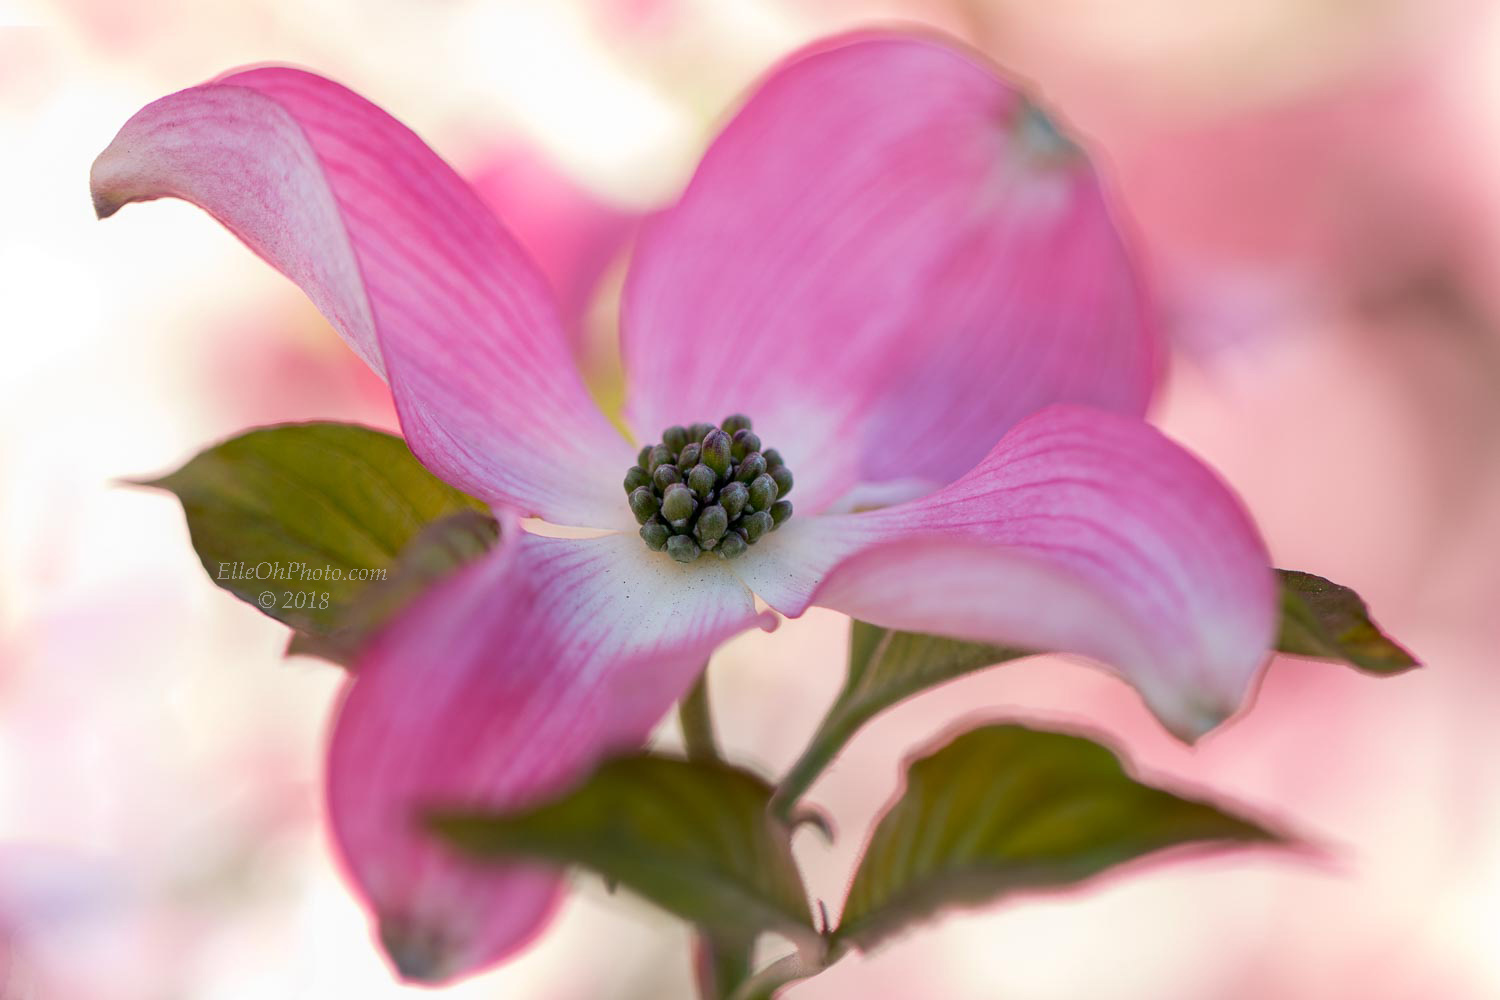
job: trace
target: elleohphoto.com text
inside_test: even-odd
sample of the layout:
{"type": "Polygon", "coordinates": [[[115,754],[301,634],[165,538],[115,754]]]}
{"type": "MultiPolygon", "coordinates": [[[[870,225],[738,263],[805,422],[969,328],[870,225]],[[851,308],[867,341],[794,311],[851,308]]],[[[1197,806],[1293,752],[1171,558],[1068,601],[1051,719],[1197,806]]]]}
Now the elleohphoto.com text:
{"type": "Polygon", "coordinates": [[[385,568],[344,568],[325,564],[320,566],[301,562],[262,561],[254,563],[238,561],[234,562],[218,562],[217,580],[264,580],[309,582],[350,580],[355,581],[378,581],[386,579],[387,572],[385,568]]]}

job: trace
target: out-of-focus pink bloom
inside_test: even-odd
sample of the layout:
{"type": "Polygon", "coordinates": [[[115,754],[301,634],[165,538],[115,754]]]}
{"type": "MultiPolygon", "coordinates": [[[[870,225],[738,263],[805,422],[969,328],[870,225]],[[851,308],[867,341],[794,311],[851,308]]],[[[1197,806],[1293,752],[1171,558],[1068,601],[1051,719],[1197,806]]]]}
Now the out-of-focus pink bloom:
{"type": "Polygon", "coordinates": [[[339,342],[328,339],[321,318],[304,307],[283,312],[269,310],[246,316],[226,316],[222,338],[206,346],[201,359],[201,390],[225,419],[254,424],[336,419],[352,420],[366,425],[394,429],[398,423],[385,383],[339,342]]]}
{"type": "Polygon", "coordinates": [[[492,154],[467,175],[472,186],[522,246],[554,290],[564,326],[576,345],[590,301],[606,268],[619,256],[635,229],[636,215],[605,203],[526,147],[517,146],[492,154]]]}
{"type": "Polygon", "coordinates": [[[102,217],[131,201],[175,195],[203,206],[304,289],[356,351],[388,380],[409,446],[436,474],[491,503],[511,522],[500,547],[419,599],[362,656],[332,737],[328,798],[336,839],[401,974],[430,982],[471,971],[515,951],[544,926],[560,891],[555,872],[469,868],[418,833],[419,813],[438,804],[512,806],[554,791],[609,750],[638,744],[725,638],[765,621],[751,595],[792,616],[817,603],[884,625],[1084,654],[1118,667],[1174,732],[1192,738],[1236,709],[1266,651],[1274,624],[1273,584],[1263,544],[1238,502],[1208,469],[1141,420],[1158,375],[1160,344],[1088,161],[1027,100],[976,57],[934,41],[867,34],[804,51],[767,79],[711,146],[679,204],[644,225],[626,284],[621,318],[630,425],[645,433],[743,411],[797,473],[798,515],[733,562],[707,557],[682,565],[640,542],[619,479],[637,455],[586,396],[555,304],[536,267],[464,182],[408,130],[346,89],[305,72],[273,68],[244,71],[160,100],[134,116],[93,167],[94,196],[102,217]],[[606,531],[585,539],[516,531],[514,514],[606,531]]]}
{"type": "Polygon", "coordinates": [[[0,996],[8,1000],[78,1000],[97,998],[112,1000],[140,995],[140,968],[153,959],[165,962],[167,940],[173,937],[164,926],[142,916],[141,888],[129,874],[106,859],[58,848],[10,843],[0,846],[0,996]]]}
{"type": "Polygon", "coordinates": [[[681,0],[597,0],[591,6],[606,30],[614,34],[630,35],[643,37],[667,27],[680,20],[685,12],[681,0]]]}
{"type": "Polygon", "coordinates": [[[1429,73],[1405,73],[1368,79],[1264,107],[1238,110],[1205,120],[1142,121],[1138,115],[1096,123],[1159,276],[1164,303],[1175,315],[1178,340],[1199,353],[1309,327],[1338,310],[1363,315],[1442,282],[1454,290],[1490,284],[1486,254],[1494,208],[1473,128],[1455,118],[1451,94],[1429,73]]]}

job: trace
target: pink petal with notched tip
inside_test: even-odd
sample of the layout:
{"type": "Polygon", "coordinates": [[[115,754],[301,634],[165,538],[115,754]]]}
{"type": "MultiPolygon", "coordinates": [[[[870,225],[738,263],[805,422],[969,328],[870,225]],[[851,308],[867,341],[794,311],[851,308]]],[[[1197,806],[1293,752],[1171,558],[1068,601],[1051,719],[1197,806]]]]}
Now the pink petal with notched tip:
{"type": "Polygon", "coordinates": [[[336,840],[349,872],[375,915],[384,946],[404,978],[433,983],[475,971],[521,948],[546,924],[560,888],[557,874],[539,869],[475,867],[448,853],[418,826],[424,809],[459,806],[515,807],[559,791],[609,751],[639,745],[672,703],[685,692],[720,641],[761,621],[746,588],[717,559],[683,567],[629,534],[567,540],[526,534],[516,533],[496,551],[426,593],[362,656],[338,716],[330,748],[328,803],[336,840]]]}
{"type": "Polygon", "coordinates": [[[1078,402],[1137,416],[1144,411],[1156,376],[1159,347],[1130,264],[1087,158],[1054,131],[1021,93],[978,56],[928,38],[866,35],[840,39],[794,57],[764,81],[712,145],[679,204],[644,225],[627,280],[622,319],[630,420],[639,433],[738,411],[751,416],[763,442],[780,450],[798,477],[799,508],[817,511],[860,481],[905,480],[940,485],[966,472],[1016,422],[1051,402],[1078,402]]]}
{"type": "Polygon", "coordinates": [[[1117,668],[1171,730],[1185,739],[1195,738],[1238,709],[1268,651],[1276,622],[1276,591],[1264,543],[1237,498],[1204,464],[1143,422],[1083,407],[1057,405],[1016,426],[975,469],[943,490],[908,504],[857,514],[792,519],[734,564],[739,576],[773,607],[794,616],[814,602],[889,627],[1089,656],[1117,668]]]}
{"type": "Polygon", "coordinates": [[[631,450],[592,403],[577,372],[550,292],[535,267],[465,182],[404,125],[338,84],[301,70],[268,68],[245,71],[160,99],[135,115],[93,165],[92,188],[101,218],[134,201],[177,196],[203,207],[304,290],[350,345],[390,383],[407,442],[435,474],[478,496],[562,523],[612,527],[622,521],[618,477],[632,461],[631,450]]]}

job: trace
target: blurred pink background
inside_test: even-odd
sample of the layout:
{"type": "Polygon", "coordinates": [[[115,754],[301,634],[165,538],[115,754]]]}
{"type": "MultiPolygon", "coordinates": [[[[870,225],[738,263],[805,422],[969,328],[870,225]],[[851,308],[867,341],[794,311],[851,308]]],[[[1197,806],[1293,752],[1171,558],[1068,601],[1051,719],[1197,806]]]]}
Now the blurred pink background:
{"type": "MultiPolygon", "coordinates": [[[[791,991],[794,1000],[849,997],[1161,1000],[1500,997],[1500,614],[1500,86],[1500,11],[1476,0],[1133,0],[890,2],[781,0],[313,0],[0,2],[0,585],[0,999],[388,998],[402,994],[368,941],[365,919],[333,871],[320,819],[321,746],[338,671],[313,660],[283,660],[284,629],[214,588],[197,565],[176,503],[115,481],[173,467],[204,445],[252,425],[317,417],[393,425],[383,386],[357,363],[298,292],[195,209],[168,202],[96,225],[87,194],[87,167],[129,115],[149,100],[251,61],[293,61],[335,77],[390,109],[479,184],[555,281],[601,397],[617,393],[609,319],[634,218],[671,198],[736,95],[775,58],[816,35],[874,20],[916,19],[964,38],[1037,87],[1098,156],[1144,251],[1178,350],[1157,420],[1217,466],[1248,500],[1279,562],[1354,585],[1429,668],[1381,682],[1323,662],[1274,661],[1252,710],[1192,751],[1171,741],[1123,685],[1078,663],[1039,658],[968,678],[909,703],[872,724],[813,793],[842,831],[837,847],[798,837],[814,892],[837,904],[867,823],[895,790],[899,760],[963,718],[1022,716],[1086,720],[1125,746],[1145,773],[1192,782],[1274,814],[1331,850],[1328,863],[1269,854],[1139,868],[1078,891],[953,914],[791,991]]],[[[560,923],[520,961],[449,991],[454,997],[649,998],[689,996],[687,932],[646,906],[582,880],[560,923]]],[[[818,612],[726,647],[713,663],[714,702],[731,752],[771,771],[786,767],[838,686],[847,624],[818,612]]]]}

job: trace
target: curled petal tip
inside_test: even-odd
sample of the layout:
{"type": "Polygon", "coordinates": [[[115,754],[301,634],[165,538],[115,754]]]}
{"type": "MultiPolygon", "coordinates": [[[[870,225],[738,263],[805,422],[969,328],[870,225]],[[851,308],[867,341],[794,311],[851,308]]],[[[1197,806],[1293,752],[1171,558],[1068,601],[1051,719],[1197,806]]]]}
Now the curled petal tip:
{"type": "Polygon", "coordinates": [[[383,918],[379,921],[378,932],[380,943],[396,972],[404,981],[424,985],[437,985],[451,978],[459,971],[451,941],[444,934],[400,918],[383,918]]]}
{"type": "Polygon", "coordinates": [[[1018,152],[1032,164],[1054,168],[1072,164],[1086,166],[1088,161],[1082,150],[1048,112],[1024,95],[1014,108],[1011,126],[1018,152]]]}
{"type": "Polygon", "coordinates": [[[1231,719],[1241,708],[1240,703],[1228,701],[1221,697],[1215,697],[1212,692],[1204,692],[1202,697],[1194,697],[1190,694],[1160,700],[1147,697],[1147,702],[1152,711],[1173,735],[1186,744],[1193,745],[1231,719]]]}
{"type": "Polygon", "coordinates": [[[95,188],[92,193],[93,206],[97,220],[105,220],[117,212],[123,203],[114,199],[95,188]]]}
{"type": "Polygon", "coordinates": [[[93,206],[97,219],[102,220],[108,218],[114,214],[129,201],[129,197],[121,197],[119,192],[112,190],[106,180],[108,169],[108,160],[113,144],[97,158],[90,171],[90,192],[93,206]]]}

